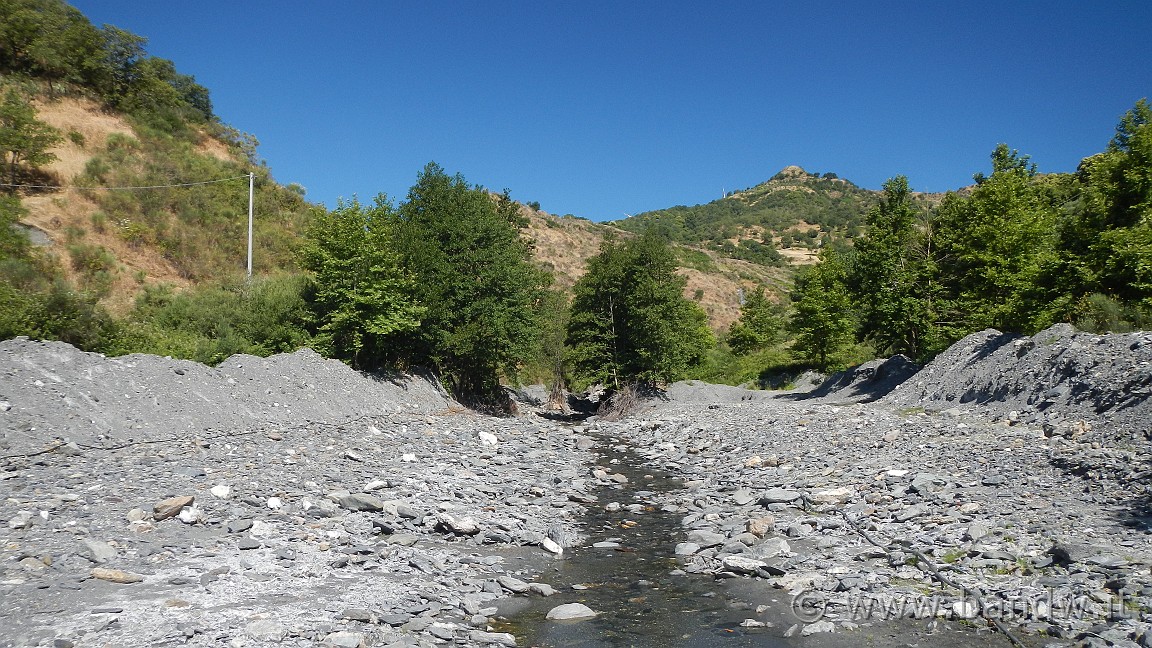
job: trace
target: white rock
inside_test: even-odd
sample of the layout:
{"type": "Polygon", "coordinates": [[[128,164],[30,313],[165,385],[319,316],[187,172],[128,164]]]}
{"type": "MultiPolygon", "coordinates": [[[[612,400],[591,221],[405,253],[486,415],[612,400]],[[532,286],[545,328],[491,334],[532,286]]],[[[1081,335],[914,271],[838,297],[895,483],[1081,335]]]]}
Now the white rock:
{"type": "Polygon", "coordinates": [[[210,493],[214,496],[221,499],[226,499],[230,497],[231,493],[231,488],[223,484],[214,486],[210,489],[210,493]]]}
{"type": "Polygon", "coordinates": [[[964,600],[954,602],[952,606],[952,613],[956,618],[967,619],[973,619],[978,615],[979,611],[977,604],[973,601],[964,600]]]}
{"type": "Polygon", "coordinates": [[[9,529],[23,529],[30,528],[32,524],[33,513],[29,511],[19,511],[16,516],[10,519],[9,524],[9,529]]]}
{"type": "Polygon", "coordinates": [[[401,457],[401,462],[409,462],[409,463],[417,461],[416,455],[412,453],[404,453],[401,457]]]}
{"type": "Polygon", "coordinates": [[[478,434],[480,442],[485,445],[496,445],[498,442],[498,438],[493,434],[489,432],[485,431],[480,431],[478,434]]]}
{"type": "Polygon", "coordinates": [[[828,633],[835,632],[836,627],[833,622],[824,620],[826,621],[819,621],[807,625],[800,632],[801,636],[808,636],[819,633],[828,633]]]}
{"type": "Polygon", "coordinates": [[[364,487],[364,491],[371,491],[378,490],[387,486],[388,482],[381,480],[374,480],[367,483],[364,487]]]}
{"type": "Polygon", "coordinates": [[[598,613],[592,610],[585,605],[580,603],[571,603],[558,606],[550,610],[546,615],[546,619],[551,620],[576,620],[587,619],[596,617],[598,613]]]}
{"type": "Polygon", "coordinates": [[[548,537],[545,537],[541,542],[541,547],[550,552],[558,556],[563,554],[563,547],[548,537]]]}
{"type": "Polygon", "coordinates": [[[179,512],[178,517],[180,521],[186,524],[194,524],[202,520],[203,516],[201,510],[194,506],[186,506],[179,512]]]}
{"type": "Polygon", "coordinates": [[[283,507],[283,503],[281,499],[277,497],[270,497],[267,501],[267,507],[273,510],[278,510],[283,507]]]}
{"type": "Polygon", "coordinates": [[[362,648],[365,644],[365,635],[357,632],[342,631],[332,633],[326,636],[323,641],[322,645],[337,648],[362,648]]]}

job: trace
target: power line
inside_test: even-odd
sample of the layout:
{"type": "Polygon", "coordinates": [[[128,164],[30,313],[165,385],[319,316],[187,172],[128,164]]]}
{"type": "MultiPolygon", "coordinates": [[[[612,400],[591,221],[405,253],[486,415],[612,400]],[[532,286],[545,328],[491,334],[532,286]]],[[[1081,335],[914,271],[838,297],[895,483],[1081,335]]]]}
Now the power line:
{"type": "Polygon", "coordinates": [[[80,189],[103,190],[143,190],[173,188],[207,185],[249,178],[250,173],[237,176],[220,179],[182,183],[159,185],[137,186],[82,186],[78,185],[68,186],[16,184],[0,183],[0,187],[13,188],[46,189],[66,190],[71,189],[76,190],[80,189]]]}

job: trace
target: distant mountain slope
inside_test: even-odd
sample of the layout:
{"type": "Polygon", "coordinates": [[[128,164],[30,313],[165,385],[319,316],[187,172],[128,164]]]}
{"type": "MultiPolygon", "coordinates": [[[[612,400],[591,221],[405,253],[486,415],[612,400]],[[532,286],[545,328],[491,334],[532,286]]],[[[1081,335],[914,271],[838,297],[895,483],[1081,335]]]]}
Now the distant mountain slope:
{"type": "Polygon", "coordinates": [[[674,207],[641,213],[611,224],[627,231],[640,232],[654,226],[675,241],[716,251],[725,256],[770,265],[811,262],[817,249],[831,237],[854,238],[860,234],[866,211],[878,201],[879,192],[863,189],[831,173],[821,175],[809,173],[797,166],[788,166],[765,182],[702,205],[674,207]]]}
{"type": "MultiPolygon", "coordinates": [[[[760,284],[768,285],[780,297],[787,288],[791,274],[790,269],[765,265],[724,257],[716,252],[676,243],[675,248],[680,261],[680,273],[688,278],[684,295],[698,302],[708,315],[711,328],[720,331],[725,330],[739,315],[741,292],[760,284]]],[[[601,242],[608,236],[625,237],[635,235],[607,223],[594,223],[583,219],[557,216],[523,207],[522,212],[530,220],[524,234],[534,240],[536,258],[542,267],[553,273],[556,287],[566,291],[584,274],[587,259],[598,254],[601,242]]]]}

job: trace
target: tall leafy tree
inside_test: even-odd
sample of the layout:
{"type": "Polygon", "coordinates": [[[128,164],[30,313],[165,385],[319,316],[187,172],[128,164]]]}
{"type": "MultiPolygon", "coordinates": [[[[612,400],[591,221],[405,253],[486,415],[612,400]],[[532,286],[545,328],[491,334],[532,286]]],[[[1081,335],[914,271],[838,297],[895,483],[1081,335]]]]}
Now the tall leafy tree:
{"type": "Polygon", "coordinates": [[[839,362],[841,354],[851,342],[854,329],[852,301],[846,283],[847,272],[843,259],[829,250],[822,252],[820,262],[798,273],[792,293],[793,313],[788,326],[795,335],[794,347],[802,357],[824,370],[834,367],[839,362]]]}
{"type": "Polygon", "coordinates": [[[1011,331],[1033,332],[1052,324],[1052,314],[1044,307],[1050,298],[1040,279],[1055,262],[1055,233],[1058,215],[1052,194],[1037,177],[1036,167],[1028,159],[1001,143],[992,154],[992,175],[976,174],[977,186],[969,197],[950,196],[937,211],[935,240],[939,253],[939,274],[949,311],[946,318],[950,323],[953,338],[988,327],[1011,331]]]}
{"type": "MultiPolygon", "coordinates": [[[[3,153],[5,165],[8,169],[8,185],[17,184],[18,171],[21,165],[36,168],[58,159],[49,149],[63,139],[59,131],[48,124],[35,118],[35,109],[13,90],[9,89],[0,105],[0,153],[3,153]]],[[[15,193],[15,186],[9,186],[9,193],[15,193]]]]}
{"type": "Polygon", "coordinates": [[[1152,108],[1146,99],[1142,99],[1122,117],[1105,152],[1085,159],[1076,174],[1082,189],[1075,214],[1065,222],[1060,235],[1060,248],[1063,258],[1063,282],[1073,305],[1090,293],[1099,293],[1127,303],[1152,308],[1152,108]]]}
{"type": "Polygon", "coordinates": [[[531,264],[531,245],[520,234],[527,224],[506,192],[496,197],[481,187],[469,185],[461,175],[450,176],[438,165],[432,162],[423,169],[397,216],[397,239],[403,266],[415,279],[414,296],[426,309],[420,328],[405,336],[404,353],[409,363],[428,366],[438,371],[461,397],[487,399],[498,396],[500,375],[512,376],[535,349],[537,326],[536,308],[551,277],[531,264]]]}
{"type": "Polygon", "coordinates": [[[392,343],[399,334],[417,329],[425,309],[413,299],[414,282],[402,269],[393,245],[391,229],[395,210],[382,194],[371,206],[341,202],[334,211],[317,213],[308,230],[301,254],[302,265],[313,274],[309,294],[316,332],[314,344],[325,354],[347,360],[355,366],[377,367],[391,359],[392,343]]]}
{"type": "Polygon", "coordinates": [[[579,384],[601,383],[616,388],[635,383],[653,384],[681,379],[715,342],[706,322],[706,315],[698,305],[683,296],[686,279],[676,273],[675,257],[665,239],[650,230],[643,236],[622,242],[607,239],[602,245],[599,255],[589,260],[586,274],[576,283],[567,334],[572,369],[579,384]]]}
{"type": "Polygon", "coordinates": [[[779,307],[767,298],[764,285],[759,285],[754,289],[746,293],[738,320],[730,327],[727,337],[728,344],[736,355],[743,355],[778,341],[781,335],[783,324],[779,307]]]}
{"type": "Polygon", "coordinates": [[[906,176],[897,176],[884,183],[882,200],[867,213],[868,234],[856,243],[854,256],[849,267],[847,282],[853,294],[861,318],[858,333],[861,337],[872,341],[879,351],[905,354],[921,359],[932,349],[933,319],[930,309],[929,282],[931,257],[930,230],[921,210],[914,205],[906,176]]]}

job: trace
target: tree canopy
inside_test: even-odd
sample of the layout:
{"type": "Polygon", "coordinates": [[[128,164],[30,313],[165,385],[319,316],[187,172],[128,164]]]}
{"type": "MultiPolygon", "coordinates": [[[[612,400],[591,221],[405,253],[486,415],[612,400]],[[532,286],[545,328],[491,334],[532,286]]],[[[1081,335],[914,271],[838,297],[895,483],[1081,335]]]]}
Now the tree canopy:
{"type": "Polygon", "coordinates": [[[599,383],[616,389],[635,383],[654,384],[682,379],[689,369],[699,363],[714,341],[702,309],[682,295],[686,279],[675,273],[675,258],[665,239],[650,231],[641,236],[623,241],[605,240],[598,255],[589,260],[586,274],[576,283],[567,334],[572,370],[579,385],[599,383]]]}

